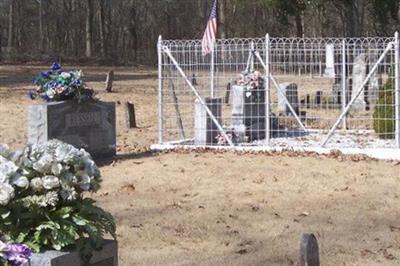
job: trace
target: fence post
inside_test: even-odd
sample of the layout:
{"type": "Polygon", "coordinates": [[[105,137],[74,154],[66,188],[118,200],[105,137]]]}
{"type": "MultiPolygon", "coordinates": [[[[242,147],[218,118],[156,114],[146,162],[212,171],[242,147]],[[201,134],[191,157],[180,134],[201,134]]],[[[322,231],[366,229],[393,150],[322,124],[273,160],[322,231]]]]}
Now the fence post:
{"type": "Polygon", "coordinates": [[[162,95],[163,97],[162,86],[162,48],[161,50],[162,44],[162,39],[161,34],[158,39],[157,47],[158,59],[158,134],[159,144],[163,144],[163,100],[162,95]]]}
{"type": "Polygon", "coordinates": [[[265,138],[267,146],[271,145],[270,144],[270,98],[269,100],[270,92],[270,41],[269,35],[267,32],[266,37],[266,46],[265,59],[266,63],[265,72],[266,77],[265,80],[265,109],[266,107],[265,114],[265,138]]]}
{"type": "Polygon", "coordinates": [[[400,65],[400,52],[399,35],[397,31],[395,34],[395,41],[394,45],[395,53],[395,134],[396,144],[397,148],[400,148],[400,69],[399,71],[400,65]]]}
{"type": "MultiPolygon", "coordinates": [[[[342,112],[345,110],[346,106],[346,41],[347,40],[343,39],[342,44],[342,90],[341,94],[342,94],[341,98],[342,104],[342,112]]],[[[346,116],[344,116],[343,120],[343,124],[342,126],[343,130],[347,129],[347,125],[346,116]]]]}

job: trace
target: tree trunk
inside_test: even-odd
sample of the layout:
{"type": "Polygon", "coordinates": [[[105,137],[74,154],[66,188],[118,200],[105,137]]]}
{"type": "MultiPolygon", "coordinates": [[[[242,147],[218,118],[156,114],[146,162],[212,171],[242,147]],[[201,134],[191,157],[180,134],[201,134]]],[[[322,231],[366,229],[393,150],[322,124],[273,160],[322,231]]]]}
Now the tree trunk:
{"type": "Polygon", "coordinates": [[[296,31],[296,36],[300,38],[304,37],[303,36],[303,25],[302,18],[300,13],[296,13],[295,17],[296,31]]]}
{"type": "Polygon", "coordinates": [[[104,59],[106,55],[105,45],[104,28],[105,23],[104,22],[104,5],[103,1],[100,1],[99,5],[99,13],[98,11],[99,17],[99,28],[100,46],[101,54],[104,59]]]}
{"type": "Polygon", "coordinates": [[[39,8],[39,51],[42,52],[43,52],[44,44],[44,40],[43,23],[43,9],[42,0],[38,0],[39,8]]]}
{"type": "Polygon", "coordinates": [[[13,46],[14,32],[14,24],[13,26],[14,18],[14,0],[10,0],[9,9],[9,17],[8,38],[8,42],[7,46],[9,51],[11,50],[13,46]]]}
{"type": "Polygon", "coordinates": [[[87,0],[86,3],[86,47],[85,56],[88,58],[92,57],[92,18],[93,14],[92,5],[92,0],[87,0]]]}
{"type": "Polygon", "coordinates": [[[225,11],[226,1],[228,0],[221,0],[219,1],[220,5],[218,10],[218,14],[220,21],[219,27],[218,29],[220,33],[220,38],[225,39],[226,37],[226,22],[225,11]]]}

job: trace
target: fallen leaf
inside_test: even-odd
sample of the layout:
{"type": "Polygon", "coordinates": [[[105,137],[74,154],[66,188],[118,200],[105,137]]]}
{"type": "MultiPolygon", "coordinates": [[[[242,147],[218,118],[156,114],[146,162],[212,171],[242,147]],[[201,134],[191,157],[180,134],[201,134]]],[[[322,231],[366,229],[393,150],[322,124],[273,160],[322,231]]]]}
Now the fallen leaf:
{"type": "Polygon", "coordinates": [[[241,249],[235,252],[235,253],[243,255],[244,254],[248,253],[247,249],[241,249]]]}
{"type": "Polygon", "coordinates": [[[396,231],[400,231],[400,227],[398,226],[390,225],[390,229],[392,232],[396,231]]]}
{"type": "Polygon", "coordinates": [[[309,216],[309,213],[305,211],[300,214],[297,216],[304,217],[309,216]]]}

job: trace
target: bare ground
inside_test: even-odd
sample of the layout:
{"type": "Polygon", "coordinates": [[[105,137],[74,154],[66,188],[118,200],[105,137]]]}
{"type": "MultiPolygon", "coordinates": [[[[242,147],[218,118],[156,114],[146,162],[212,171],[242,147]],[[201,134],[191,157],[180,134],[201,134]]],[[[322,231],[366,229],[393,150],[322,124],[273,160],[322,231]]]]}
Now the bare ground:
{"type": "MultiPolygon", "coordinates": [[[[400,165],[394,162],[367,160],[358,161],[354,158],[332,158],[308,156],[220,153],[184,153],[152,154],[147,151],[150,144],[155,142],[156,116],[156,72],[149,70],[118,68],[116,72],[115,92],[110,94],[103,93],[103,82],[107,68],[82,68],[101,99],[117,102],[117,136],[118,151],[124,154],[111,161],[102,163],[101,170],[104,177],[103,187],[94,197],[115,216],[118,227],[120,265],[297,265],[301,233],[314,232],[320,243],[322,265],[400,265],[400,210],[399,206],[400,186],[400,165]],[[123,122],[123,103],[128,100],[135,102],[139,129],[125,130],[123,122]]],[[[32,77],[41,67],[15,66],[0,66],[0,143],[7,143],[14,148],[23,146],[26,140],[25,118],[26,106],[32,102],[24,97],[32,77]]]]}

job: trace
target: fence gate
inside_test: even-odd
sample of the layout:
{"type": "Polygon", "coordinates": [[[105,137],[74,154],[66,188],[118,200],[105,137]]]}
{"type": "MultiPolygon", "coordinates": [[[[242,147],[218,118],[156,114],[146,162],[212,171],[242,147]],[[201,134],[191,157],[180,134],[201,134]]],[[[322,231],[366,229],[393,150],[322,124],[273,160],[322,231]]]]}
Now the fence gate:
{"type": "Polygon", "coordinates": [[[159,71],[159,96],[158,100],[159,144],[167,145],[260,147],[271,148],[318,148],[325,147],[331,149],[400,149],[399,38],[397,32],[394,37],[382,38],[274,38],[270,37],[250,39],[231,39],[217,40],[212,53],[203,57],[200,40],[158,40],[159,71]]]}

